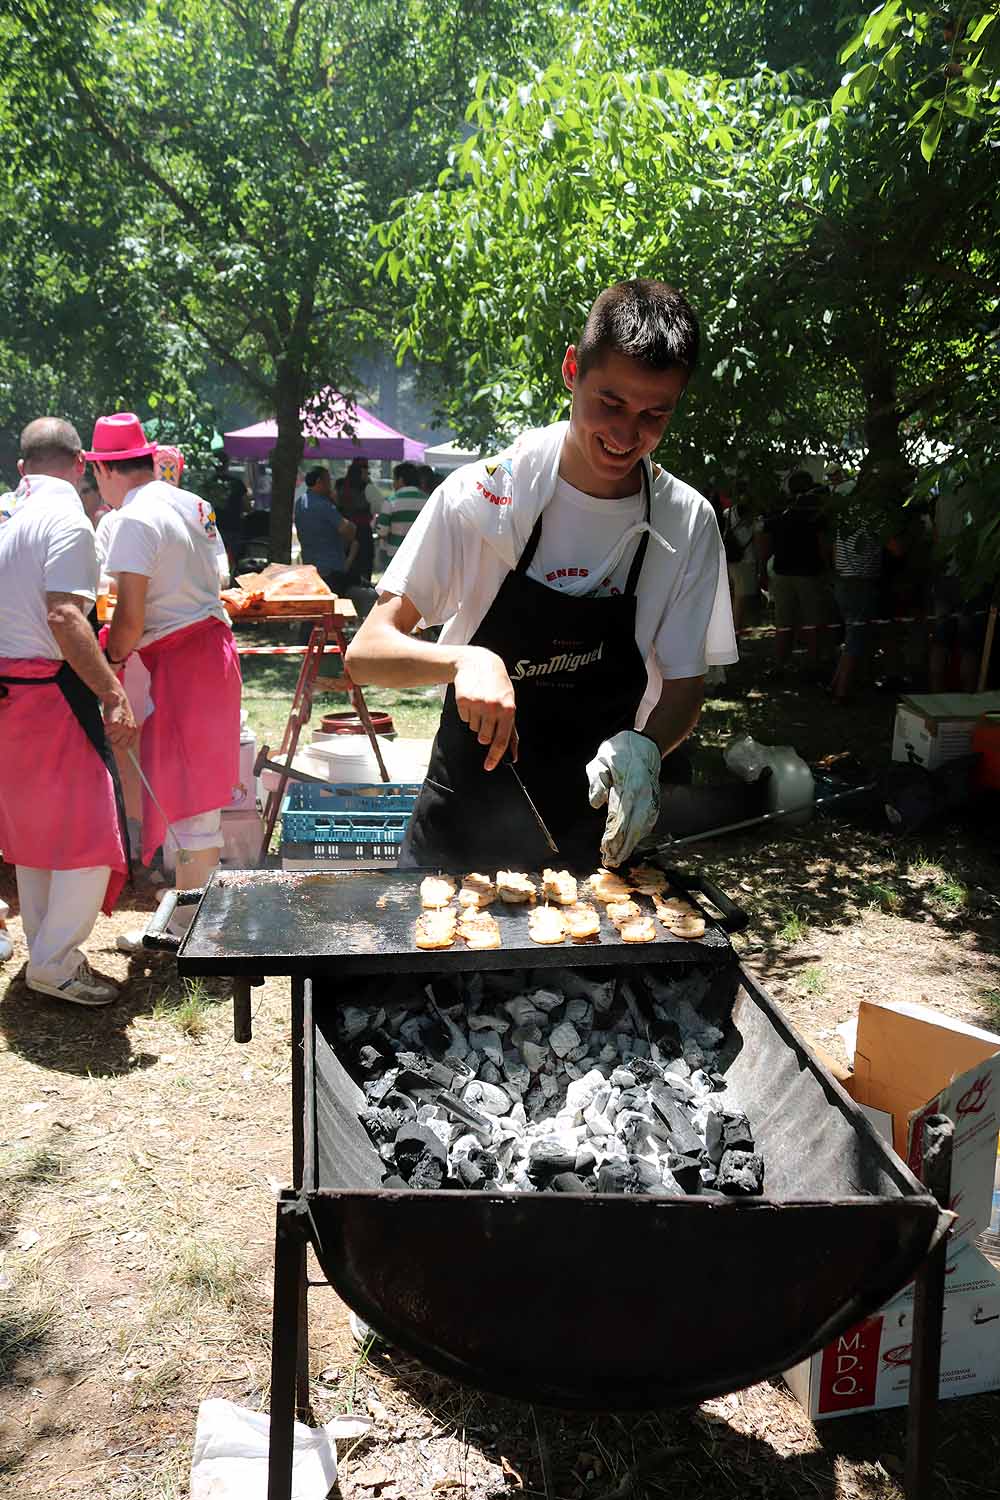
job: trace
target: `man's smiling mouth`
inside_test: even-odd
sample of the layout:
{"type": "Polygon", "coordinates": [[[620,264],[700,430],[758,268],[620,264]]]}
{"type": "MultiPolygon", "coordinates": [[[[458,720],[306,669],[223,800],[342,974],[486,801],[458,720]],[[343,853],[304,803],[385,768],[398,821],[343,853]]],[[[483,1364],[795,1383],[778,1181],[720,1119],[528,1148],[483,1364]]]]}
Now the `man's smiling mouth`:
{"type": "Polygon", "coordinates": [[[616,448],[598,435],[598,441],[604,451],[611,457],[616,459],[625,457],[633,451],[634,446],[624,449],[616,448]]]}

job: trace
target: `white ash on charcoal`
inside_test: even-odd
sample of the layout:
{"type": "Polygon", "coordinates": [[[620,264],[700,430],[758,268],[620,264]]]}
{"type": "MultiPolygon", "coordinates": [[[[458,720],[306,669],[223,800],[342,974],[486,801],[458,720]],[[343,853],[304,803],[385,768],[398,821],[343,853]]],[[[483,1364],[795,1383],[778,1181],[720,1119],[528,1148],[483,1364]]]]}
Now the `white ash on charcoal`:
{"type": "Polygon", "coordinates": [[[764,1164],[745,1114],[729,1101],[717,1060],[724,1033],[698,1010],[709,989],[708,976],[695,967],[676,978],[639,966],[619,975],[556,969],[439,977],[421,989],[407,977],[376,986],[339,1011],[338,1032],[343,1057],[367,1096],[361,1119],[384,1164],[386,1188],[623,1193],[653,1196],[754,1196],[763,1192],[764,1164]]]}

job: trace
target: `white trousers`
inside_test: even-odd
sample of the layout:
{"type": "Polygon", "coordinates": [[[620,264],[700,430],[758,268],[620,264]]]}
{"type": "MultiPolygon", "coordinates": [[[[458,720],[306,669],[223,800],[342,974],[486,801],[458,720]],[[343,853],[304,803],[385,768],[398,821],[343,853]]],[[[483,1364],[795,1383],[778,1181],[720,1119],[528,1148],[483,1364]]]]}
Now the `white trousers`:
{"type": "Polygon", "coordinates": [[[110,866],[53,871],[17,866],[16,873],[22,920],[29,953],[26,979],[57,985],[74,976],[84,956],[79,947],[91,932],[104,899],[110,874],[110,866]]]}
{"type": "Polygon", "coordinates": [[[173,836],[174,849],[201,850],[224,847],[221,819],[221,810],[214,810],[176,821],[169,826],[168,834],[173,836]]]}

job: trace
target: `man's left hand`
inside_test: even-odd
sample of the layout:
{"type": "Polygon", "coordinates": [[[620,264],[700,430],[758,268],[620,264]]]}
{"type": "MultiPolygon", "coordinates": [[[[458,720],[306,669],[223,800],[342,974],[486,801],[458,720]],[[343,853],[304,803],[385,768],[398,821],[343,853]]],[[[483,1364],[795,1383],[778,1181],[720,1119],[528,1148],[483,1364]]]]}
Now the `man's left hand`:
{"type": "Polygon", "coordinates": [[[596,809],[607,804],[608,816],[600,850],[604,864],[613,867],[620,865],[655,825],[659,812],[659,776],[661,761],[660,747],[651,739],[635,731],[622,731],[602,743],[595,757],[587,766],[590,805],[596,809]]]}

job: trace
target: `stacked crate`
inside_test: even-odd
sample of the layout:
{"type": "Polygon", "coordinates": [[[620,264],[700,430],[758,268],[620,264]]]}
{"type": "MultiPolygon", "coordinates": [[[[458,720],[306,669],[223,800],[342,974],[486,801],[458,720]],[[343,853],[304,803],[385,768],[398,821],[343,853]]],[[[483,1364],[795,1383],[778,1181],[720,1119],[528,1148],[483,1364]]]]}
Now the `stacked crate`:
{"type": "Polygon", "coordinates": [[[291,784],[282,806],[282,868],[305,869],[337,864],[363,869],[395,864],[409,818],[420,790],[420,783],[382,783],[378,782],[322,786],[310,783],[291,784]]]}

